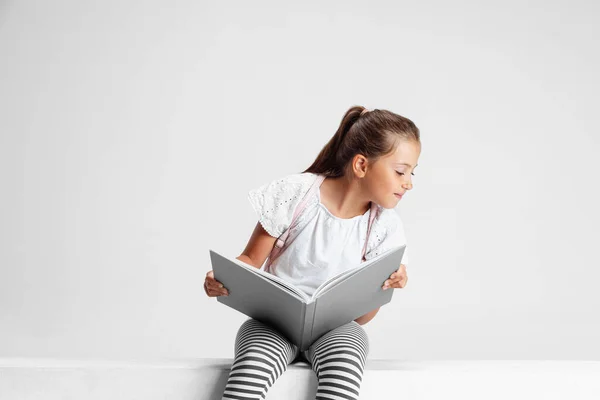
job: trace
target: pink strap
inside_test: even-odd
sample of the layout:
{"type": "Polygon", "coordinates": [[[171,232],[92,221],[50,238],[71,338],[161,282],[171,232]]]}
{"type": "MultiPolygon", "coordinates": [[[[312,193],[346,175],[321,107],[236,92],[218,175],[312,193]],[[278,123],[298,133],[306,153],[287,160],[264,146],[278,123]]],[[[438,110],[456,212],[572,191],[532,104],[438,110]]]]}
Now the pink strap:
{"type": "Polygon", "coordinates": [[[325,175],[318,175],[312,184],[308,192],[306,193],[301,202],[296,208],[291,222],[289,226],[280,236],[277,240],[268,258],[267,263],[265,266],[265,271],[272,273],[271,266],[273,262],[280,254],[284,250],[286,246],[285,245],[290,231],[292,227],[294,227],[298,216],[299,216],[304,209],[306,205],[308,200],[311,196],[320,186],[325,179],[325,175]]]}
{"type": "Polygon", "coordinates": [[[308,192],[305,195],[301,202],[296,208],[290,225],[278,239],[275,245],[278,247],[282,248],[289,234],[291,228],[294,224],[298,217],[304,209],[308,200],[314,192],[318,189],[326,177],[323,175],[318,175],[308,192]]]}
{"type": "Polygon", "coordinates": [[[365,257],[366,253],[367,245],[373,221],[376,216],[378,209],[378,208],[376,204],[377,203],[371,202],[371,207],[370,214],[367,231],[366,237],[363,249],[362,254],[361,260],[364,261],[367,259],[365,257]]]}

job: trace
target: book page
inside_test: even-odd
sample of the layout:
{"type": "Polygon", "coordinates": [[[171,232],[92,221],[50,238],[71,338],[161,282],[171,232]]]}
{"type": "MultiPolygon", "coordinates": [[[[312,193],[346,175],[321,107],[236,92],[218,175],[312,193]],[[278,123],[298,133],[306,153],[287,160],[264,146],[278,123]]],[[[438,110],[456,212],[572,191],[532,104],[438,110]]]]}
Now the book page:
{"type": "Polygon", "coordinates": [[[313,301],[322,293],[326,292],[329,289],[333,287],[339,282],[345,279],[354,273],[361,268],[366,266],[362,264],[356,267],[342,272],[332,277],[319,286],[315,291],[312,296],[310,300],[313,301]]]}
{"type": "Polygon", "coordinates": [[[352,276],[363,268],[367,266],[362,264],[361,265],[346,271],[342,273],[337,275],[320,286],[317,291],[316,290],[312,297],[310,301],[314,301],[319,295],[321,295],[325,293],[336,286],[336,285],[352,276]]]}
{"type": "Polygon", "coordinates": [[[236,258],[233,259],[227,258],[231,261],[245,268],[250,270],[258,275],[263,278],[277,284],[282,287],[290,291],[296,297],[306,302],[310,300],[309,296],[305,293],[291,284],[276,276],[264,271],[254,267],[236,258]]]}
{"type": "Polygon", "coordinates": [[[347,279],[364,268],[379,260],[386,255],[393,249],[391,249],[371,259],[361,263],[356,267],[342,272],[332,277],[319,286],[310,299],[310,301],[314,301],[320,294],[324,294],[339,283],[347,279]]]}

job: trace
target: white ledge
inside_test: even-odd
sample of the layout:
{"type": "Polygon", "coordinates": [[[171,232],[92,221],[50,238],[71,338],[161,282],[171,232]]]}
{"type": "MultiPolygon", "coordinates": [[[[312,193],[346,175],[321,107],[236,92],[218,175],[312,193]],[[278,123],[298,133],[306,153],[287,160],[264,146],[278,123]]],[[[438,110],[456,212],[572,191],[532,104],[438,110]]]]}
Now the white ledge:
{"type": "MultiPolygon", "coordinates": [[[[459,360],[415,361],[368,359],[361,387],[360,399],[400,398],[410,400],[459,399],[464,400],[528,399],[561,400],[565,399],[592,400],[600,399],[600,361],[576,360],[459,360]]],[[[170,398],[181,400],[220,400],[225,386],[233,358],[172,360],[97,360],[38,358],[0,358],[0,399],[55,400],[71,399],[76,400],[133,399],[156,400],[170,398]]],[[[316,375],[308,364],[301,362],[291,365],[269,390],[265,400],[314,400],[317,386],[316,375]]]]}

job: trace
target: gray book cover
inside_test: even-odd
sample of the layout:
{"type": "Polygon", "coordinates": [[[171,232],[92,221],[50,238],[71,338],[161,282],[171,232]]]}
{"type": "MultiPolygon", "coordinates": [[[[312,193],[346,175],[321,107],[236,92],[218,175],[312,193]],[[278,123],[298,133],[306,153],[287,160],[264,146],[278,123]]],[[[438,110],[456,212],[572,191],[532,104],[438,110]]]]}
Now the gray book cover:
{"type": "Polygon", "coordinates": [[[343,272],[325,281],[311,296],[280,278],[237,259],[229,258],[209,249],[215,279],[223,284],[230,296],[217,296],[217,301],[239,311],[248,316],[272,326],[304,351],[316,340],[325,333],[357,318],[391,301],[394,290],[390,289],[384,291],[381,287],[391,274],[399,268],[406,245],[402,245],[361,263],[355,268],[343,272]]]}

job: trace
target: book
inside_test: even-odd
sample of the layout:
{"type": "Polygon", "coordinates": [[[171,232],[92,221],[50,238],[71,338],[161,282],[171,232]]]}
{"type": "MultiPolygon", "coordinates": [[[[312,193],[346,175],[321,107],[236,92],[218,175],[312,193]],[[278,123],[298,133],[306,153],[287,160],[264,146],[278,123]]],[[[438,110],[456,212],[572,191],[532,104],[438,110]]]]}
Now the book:
{"type": "Polygon", "coordinates": [[[229,296],[217,296],[217,301],[230,307],[248,316],[273,327],[304,351],[318,338],[329,331],[350,322],[367,313],[390,302],[394,289],[383,290],[382,286],[392,273],[399,269],[406,245],[391,249],[357,265],[328,279],[317,288],[311,297],[289,282],[237,259],[224,256],[213,250],[209,249],[214,276],[229,292],[229,296]]]}

